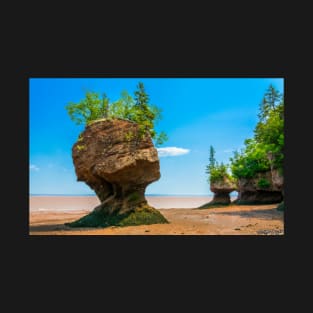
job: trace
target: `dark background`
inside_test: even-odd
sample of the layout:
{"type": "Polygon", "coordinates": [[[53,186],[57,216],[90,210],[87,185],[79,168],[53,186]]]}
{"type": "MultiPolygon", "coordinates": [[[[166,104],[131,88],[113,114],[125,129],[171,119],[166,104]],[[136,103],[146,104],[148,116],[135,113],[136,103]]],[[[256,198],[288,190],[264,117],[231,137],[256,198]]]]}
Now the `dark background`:
{"type": "MultiPolygon", "coordinates": [[[[3,46],[4,55],[2,59],[9,69],[3,93],[9,98],[1,104],[11,111],[2,116],[4,131],[3,168],[9,172],[4,182],[2,210],[10,216],[1,222],[8,228],[3,235],[5,251],[3,255],[10,275],[6,292],[27,294],[26,308],[39,308],[39,301],[44,301],[43,308],[48,307],[59,311],[65,308],[61,303],[66,302],[68,311],[76,306],[90,310],[96,306],[111,312],[107,306],[117,309],[123,304],[130,310],[159,308],[159,311],[176,310],[179,305],[190,311],[209,310],[215,302],[221,308],[228,304],[236,311],[247,309],[251,312],[261,308],[267,311],[277,310],[288,298],[287,292],[301,286],[300,279],[307,277],[303,267],[308,261],[307,254],[309,249],[305,241],[308,230],[306,212],[311,211],[309,193],[304,189],[312,184],[304,182],[312,165],[309,152],[310,115],[304,109],[312,104],[304,94],[311,89],[305,75],[309,65],[305,61],[308,51],[301,30],[295,31],[283,8],[275,8],[264,3],[264,8],[250,6],[250,13],[238,15],[233,11],[234,4],[221,8],[222,18],[213,19],[215,10],[201,10],[195,15],[190,7],[172,9],[165,7],[155,19],[150,15],[159,5],[145,6],[149,13],[133,16],[121,23],[129,9],[124,6],[111,11],[87,5],[78,16],[72,8],[57,9],[52,6],[32,17],[21,7],[11,16],[10,25],[15,25],[5,36],[7,41],[3,46]],[[285,175],[285,236],[44,236],[28,236],[28,229],[28,125],[28,77],[110,77],[285,77],[286,138],[285,175]],[[109,15],[117,16],[111,21],[106,21],[109,15]],[[84,18],[92,15],[91,22],[84,18]],[[257,10],[261,16],[253,15],[257,10]],[[174,305],[168,306],[167,301],[174,305]]],[[[305,16],[298,25],[307,28],[305,16]]],[[[11,302],[11,308],[18,304],[16,300],[11,302]]]]}

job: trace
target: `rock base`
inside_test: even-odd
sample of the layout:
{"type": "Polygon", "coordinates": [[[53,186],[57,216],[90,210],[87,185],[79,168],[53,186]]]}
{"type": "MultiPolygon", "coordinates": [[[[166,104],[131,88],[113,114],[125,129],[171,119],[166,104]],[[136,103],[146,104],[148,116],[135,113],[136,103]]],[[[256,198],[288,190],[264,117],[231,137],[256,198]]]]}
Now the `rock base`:
{"type": "Polygon", "coordinates": [[[198,208],[201,209],[212,208],[222,206],[226,206],[232,203],[230,197],[229,192],[215,192],[212,201],[201,206],[198,208]]]}
{"type": "Polygon", "coordinates": [[[118,214],[115,212],[112,214],[105,210],[95,210],[83,217],[76,221],[69,223],[64,224],[70,227],[97,227],[122,226],[120,227],[127,226],[145,225],[154,224],[163,224],[168,222],[165,218],[159,211],[152,207],[146,204],[143,204],[131,210],[121,214],[118,214]]]}
{"type": "Polygon", "coordinates": [[[213,199],[210,203],[213,204],[220,204],[227,205],[231,203],[231,201],[230,197],[229,192],[225,193],[217,193],[219,192],[215,193],[213,199]]]}
{"type": "Polygon", "coordinates": [[[282,192],[278,191],[245,191],[240,193],[238,197],[233,203],[236,204],[248,204],[246,205],[255,204],[273,204],[282,202],[283,198],[282,192]]]}

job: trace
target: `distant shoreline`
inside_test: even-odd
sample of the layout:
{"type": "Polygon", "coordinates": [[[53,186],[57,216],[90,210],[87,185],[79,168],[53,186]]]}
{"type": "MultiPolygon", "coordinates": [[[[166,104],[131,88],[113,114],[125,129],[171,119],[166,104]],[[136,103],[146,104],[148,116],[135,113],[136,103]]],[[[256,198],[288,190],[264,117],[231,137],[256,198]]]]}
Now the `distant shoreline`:
{"type": "MultiPolygon", "coordinates": [[[[185,194],[147,194],[144,196],[149,197],[189,197],[212,197],[215,195],[213,194],[198,194],[196,195],[190,194],[191,195],[185,194]]],[[[73,194],[30,194],[29,197],[97,197],[96,195],[92,194],[79,195],[73,194]]],[[[236,197],[236,195],[231,195],[231,197],[236,197]]]]}
{"type": "MultiPolygon", "coordinates": [[[[38,210],[60,211],[61,210],[65,211],[80,210],[86,210],[90,211],[100,204],[100,201],[97,196],[93,195],[86,196],[84,195],[76,196],[65,195],[67,196],[55,195],[38,195],[34,196],[29,196],[29,208],[31,211],[38,210]]],[[[207,195],[203,196],[197,195],[190,196],[186,195],[181,195],[177,196],[173,195],[164,195],[160,196],[156,195],[152,196],[150,195],[146,195],[146,199],[150,205],[158,209],[185,208],[192,208],[199,207],[209,202],[213,199],[213,196],[207,195]]],[[[236,196],[232,196],[231,199],[236,199],[236,196]]]]}

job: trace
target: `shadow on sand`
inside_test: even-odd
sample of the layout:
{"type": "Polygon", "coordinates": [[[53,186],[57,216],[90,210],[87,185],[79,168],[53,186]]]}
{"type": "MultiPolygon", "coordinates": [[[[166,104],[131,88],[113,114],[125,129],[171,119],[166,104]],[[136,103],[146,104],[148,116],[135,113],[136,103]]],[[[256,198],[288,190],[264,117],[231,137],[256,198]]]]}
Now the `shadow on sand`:
{"type": "Polygon", "coordinates": [[[248,211],[243,210],[241,211],[232,211],[226,212],[228,211],[218,212],[214,212],[214,214],[219,215],[237,216],[241,217],[256,218],[268,220],[281,220],[283,217],[283,212],[278,211],[275,206],[275,208],[261,209],[257,209],[257,208],[254,210],[252,209],[248,211]]]}
{"type": "Polygon", "coordinates": [[[94,229],[96,228],[85,228],[87,227],[81,228],[72,228],[67,226],[63,224],[48,224],[44,225],[33,225],[29,226],[29,233],[32,232],[42,232],[61,231],[71,231],[71,232],[75,231],[79,232],[81,230],[94,229]]]}

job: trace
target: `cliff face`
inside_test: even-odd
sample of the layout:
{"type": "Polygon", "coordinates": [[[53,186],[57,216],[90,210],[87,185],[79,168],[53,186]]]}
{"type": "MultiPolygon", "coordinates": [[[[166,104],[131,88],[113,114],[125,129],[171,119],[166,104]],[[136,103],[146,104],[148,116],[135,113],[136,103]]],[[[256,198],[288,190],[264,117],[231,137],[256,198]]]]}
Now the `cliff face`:
{"type": "Polygon", "coordinates": [[[277,169],[273,169],[272,172],[272,183],[274,188],[278,190],[283,192],[284,181],[284,177],[283,176],[277,169]]]}
{"type": "Polygon", "coordinates": [[[104,120],[96,121],[85,128],[78,140],[74,145],[72,149],[72,156],[78,181],[83,181],[94,190],[100,200],[101,204],[93,210],[96,212],[102,212],[105,216],[112,215],[121,215],[129,213],[139,207],[148,207],[144,194],[147,186],[160,178],[160,170],[158,154],[149,135],[144,138],[138,138],[138,125],[132,122],[117,119],[115,120],[104,120]]]}
{"type": "Polygon", "coordinates": [[[274,203],[278,203],[282,201],[283,197],[282,193],[283,183],[283,179],[277,171],[274,175],[270,171],[262,173],[258,173],[255,177],[251,178],[240,178],[238,181],[238,198],[235,202],[241,204],[250,203],[261,204],[274,203]]]}

